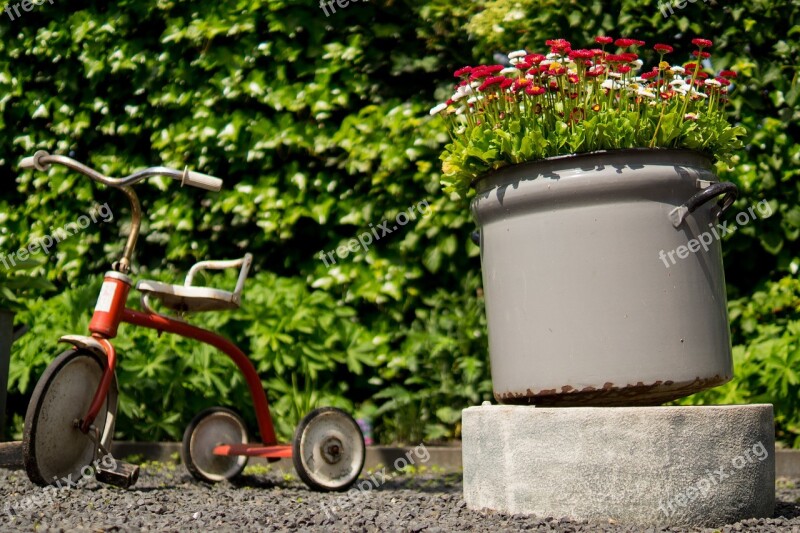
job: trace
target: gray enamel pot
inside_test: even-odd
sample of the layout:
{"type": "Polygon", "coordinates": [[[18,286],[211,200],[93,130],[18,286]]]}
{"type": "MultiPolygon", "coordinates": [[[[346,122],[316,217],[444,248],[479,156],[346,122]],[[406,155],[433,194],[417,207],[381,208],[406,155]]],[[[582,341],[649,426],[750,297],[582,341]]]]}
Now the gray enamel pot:
{"type": "Polygon", "coordinates": [[[723,268],[717,220],[736,198],[736,186],[720,182],[712,172],[712,161],[698,152],[685,150],[635,149],[572,155],[506,167],[475,181],[477,195],[470,206],[478,223],[494,397],[501,403],[572,406],[654,405],[728,382],[732,377],[732,361],[723,268]]]}

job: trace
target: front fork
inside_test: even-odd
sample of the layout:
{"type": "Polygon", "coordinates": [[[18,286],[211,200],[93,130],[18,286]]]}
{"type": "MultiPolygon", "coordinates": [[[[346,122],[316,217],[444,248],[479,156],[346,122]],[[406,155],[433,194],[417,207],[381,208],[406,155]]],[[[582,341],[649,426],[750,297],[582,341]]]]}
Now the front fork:
{"type": "Polygon", "coordinates": [[[116,364],[116,353],[115,349],[109,340],[116,336],[132,281],[129,277],[119,272],[110,271],[105,274],[104,280],[89,327],[92,337],[67,336],[61,339],[75,345],[80,348],[92,349],[96,352],[101,352],[105,357],[107,362],[102,378],[87,412],[79,422],[79,428],[83,433],[88,434],[107,396],[114,375],[116,364]]]}

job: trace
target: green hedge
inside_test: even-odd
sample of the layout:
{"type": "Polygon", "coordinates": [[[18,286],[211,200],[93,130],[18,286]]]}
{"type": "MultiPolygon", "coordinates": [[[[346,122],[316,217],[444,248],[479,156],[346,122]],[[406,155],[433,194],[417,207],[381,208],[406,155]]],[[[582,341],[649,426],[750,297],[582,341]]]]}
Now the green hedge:
{"type": "MultiPolygon", "coordinates": [[[[427,109],[451,90],[453,69],[486,60],[496,53],[562,36],[585,43],[601,32],[669,43],[685,54],[692,35],[714,39],[715,65],[740,71],[734,102],[735,118],[749,129],[748,145],[733,169],[720,175],[737,183],[744,193],[733,212],[767,197],[776,212],[726,239],[724,246],[737,356],[737,395],[777,403],[782,439],[798,443],[797,381],[785,372],[800,361],[797,331],[798,293],[790,285],[800,263],[797,242],[800,226],[798,175],[798,3],[747,1],[736,7],[696,2],[664,20],[654,2],[567,3],[544,1],[353,3],[327,17],[316,4],[258,0],[199,4],[178,0],[126,1],[110,4],[95,2],[46,3],[12,22],[0,14],[0,179],[0,249],[7,254],[88,212],[94,202],[111,206],[116,221],[94,225],[60,244],[40,271],[61,290],[57,293],[33,293],[21,319],[33,329],[13,350],[11,389],[20,415],[36,378],[59,349],[54,340],[62,333],[85,330],[97,291],[97,277],[121,251],[120,225],[130,217],[123,197],[58,168],[47,174],[16,171],[16,161],[38,149],[71,154],[117,176],[158,163],[222,176],[226,186],[219,195],[181,188],[164,180],[138,186],[147,217],[136,259],[135,276],[178,281],[196,259],[237,257],[250,250],[256,257],[242,310],[228,314],[205,314],[195,320],[235,339],[252,356],[267,386],[282,437],[312,404],[336,404],[375,419],[377,435],[384,442],[458,437],[460,408],[491,398],[477,249],[468,240],[473,226],[465,203],[448,199],[439,191],[439,154],[447,138],[442,123],[429,119],[427,109]],[[327,268],[319,256],[425,201],[431,211],[327,268]],[[772,312],[776,300],[786,302],[780,313],[772,312]],[[782,358],[780,372],[768,360],[782,358]]],[[[229,404],[252,419],[242,382],[230,364],[199,345],[122,326],[119,342],[123,414],[118,424],[120,437],[146,439],[178,438],[191,416],[206,405],[229,404]]],[[[221,275],[214,283],[232,284],[232,275],[221,275]]]]}

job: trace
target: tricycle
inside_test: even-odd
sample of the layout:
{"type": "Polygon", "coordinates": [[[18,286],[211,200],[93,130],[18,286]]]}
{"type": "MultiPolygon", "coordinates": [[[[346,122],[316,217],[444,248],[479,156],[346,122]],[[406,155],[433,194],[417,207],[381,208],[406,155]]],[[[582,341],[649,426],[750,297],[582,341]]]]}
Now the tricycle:
{"type": "Polygon", "coordinates": [[[147,168],[123,178],[111,178],[69,157],[39,151],[21,161],[20,168],[47,171],[51,165],[61,165],[123,193],[129,200],[132,220],[121,258],[106,272],[89,327],[89,335],[65,335],[58,340],[72,346],[51,362],[35,386],[26,414],[23,435],[23,460],[30,481],[40,485],[54,485],[61,479],[78,479],[88,466],[92,466],[99,481],[126,488],[137,482],[139,467],[120,461],[97,461],[110,455],[118,402],[118,385],[115,372],[117,354],[112,343],[121,322],[187,337],[211,345],[231,358],[245,378],[262,442],[252,443],[244,420],[230,408],[216,407],[198,413],[185,430],[181,456],[190,474],[199,480],[212,483],[234,478],[242,472],[251,456],[275,461],[290,457],[299,476],[312,489],[322,491],[344,491],[359,477],[365,460],[365,442],[357,422],[348,413],[333,407],[321,407],[308,413],[297,426],[292,444],[279,444],[274,429],[267,397],[255,367],[245,353],[226,338],[188,323],[187,314],[195,312],[233,310],[241,306],[242,292],[253,258],[249,253],[235,260],[201,261],[191,267],[182,286],[151,280],[138,280],[135,289],[141,293],[141,312],[127,307],[127,298],[134,281],[129,277],[133,255],[140,229],[142,209],[133,185],[152,177],[163,176],[180,181],[181,185],[219,192],[223,180],[197,172],[159,167],[147,168]],[[239,275],[233,291],[193,285],[194,278],[201,270],[239,268],[239,275]],[[161,303],[157,311],[153,299],[161,303]]]}

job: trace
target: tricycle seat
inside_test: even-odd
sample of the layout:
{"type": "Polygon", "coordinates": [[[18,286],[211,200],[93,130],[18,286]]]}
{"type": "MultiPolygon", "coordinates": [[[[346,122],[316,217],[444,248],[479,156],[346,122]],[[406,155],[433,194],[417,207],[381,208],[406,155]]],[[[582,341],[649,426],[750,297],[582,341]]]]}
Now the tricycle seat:
{"type": "Polygon", "coordinates": [[[241,303],[241,294],[252,260],[252,255],[248,253],[242,258],[234,260],[216,261],[203,261],[193,265],[186,277],[184,285],[175,285],[152,280],[142,280],[137,283],[136,288],[143,293],[143,304],[145,308],[152,312],[147,299],[151,296],[158,299],[165,307],[181,313],[206,311],[229,310],[238,308],[241,303]],[[208,269],[220,269],[241,267],[236,286],[233,292],[207,287],[192,286],[193,277],[198,271],[208,269]]]}

